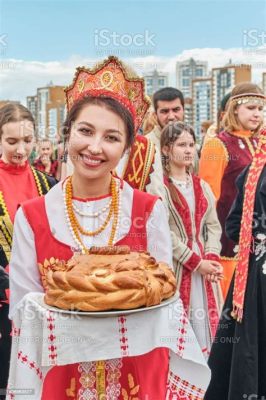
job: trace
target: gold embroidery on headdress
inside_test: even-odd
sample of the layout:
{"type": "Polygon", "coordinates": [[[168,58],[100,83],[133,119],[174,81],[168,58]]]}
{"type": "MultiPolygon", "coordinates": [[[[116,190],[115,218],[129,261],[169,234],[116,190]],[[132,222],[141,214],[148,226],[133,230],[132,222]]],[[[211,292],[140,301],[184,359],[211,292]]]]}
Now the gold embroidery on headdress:
{"type": "Polygon", "coordinates": [[[134,115],[136,132],[141,125],[145,115],[150,105],[150,100],[145,94],[145,88],[144,79],[134,75],[130,69],[124,66],[122,62],[117,58],[111,55],[109,58],[101,63],[97,64],[94,68],[90,69],[83,67],[78,67],[71,85],[65,88],[66,98],[68,111],[71,109],[75,102],[81,99],[83,95],[100,96],[108,96],[108,92],[110,93],[110,97],[114,98],[126,107],[132,114],[132,110],[134,110],[136,115],[134,115]]]}

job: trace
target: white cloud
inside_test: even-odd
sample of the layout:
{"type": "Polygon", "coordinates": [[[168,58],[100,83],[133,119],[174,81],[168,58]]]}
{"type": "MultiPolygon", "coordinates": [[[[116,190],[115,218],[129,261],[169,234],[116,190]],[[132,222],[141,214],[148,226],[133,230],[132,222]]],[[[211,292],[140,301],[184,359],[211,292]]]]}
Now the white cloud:
{"type": "MultiPolygon", "coordinates": [[[[52,61],[48,62],[34,61],[28,61],[13,59],[3,59],[0,62],[1,99],[18,100],[25,104],[26,96],[36,94],[36,88],[45,86],[51,81],[56,85],[67,85],[71,83],[75,70],[76,66],[83,66],[92,67],[97,60],[89,58],[83,58],[78,55],[73,55],[70,59],[63,61],[52,61]]],[[[172,57],[146,56],[140,57],[130,57],[130,54],[121,57],[139,73],[142,74],[148,73],[156,69],[169,74],[169,81],[170,85],[175,86],[175,66],[177,61],[182,61],[191,57],[198,60],[207,61],[209,69],[223,66],[230,61],[235,64],[252,64],[252,80],[257,83],[261,84],[262,72],[266,72],[266,64],[265,60],[266,48],[257,48],[243,49],[239,48],[231,49],[209,48],[185,50],[179,55],[172,57]]]]}

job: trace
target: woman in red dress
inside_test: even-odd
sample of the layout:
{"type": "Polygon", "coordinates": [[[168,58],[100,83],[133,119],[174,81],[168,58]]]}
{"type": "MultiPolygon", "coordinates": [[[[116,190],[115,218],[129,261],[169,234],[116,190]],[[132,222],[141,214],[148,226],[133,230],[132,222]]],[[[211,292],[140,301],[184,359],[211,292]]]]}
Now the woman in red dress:
{"type": "MultiPolygon", "coordinates": [[[[36,170],[29,165],[28,159],[33,147],[35,138],[34,129],[34,120],[29,110],[19,104],[13,104],[11,103],[4,106],[0,109],[0,139],[2,154],[0,161],[0,265],[7,270],[10,258],[13,233],[13,226],[15,214],[20,204],[25,201],[44,194],[57,182],[55,180],[36,170]]],[[[7,279],[5,279],[5,285],[1,291],[0,302],[0,387],[3,391],[6,387],[8,375],[11,340],[11,323],[8,318],[8,290],[7,279]]],[[[1,269],[0,273],[4,278],[4,271],[1,269]]]]}
{"type": "Polygon", "coordinates": [[[209,185],[197,176],[189,172],[193,164],[196,147],[196,140],[194,130],[190,126],[180,122],[173,122],[164,127],[161,137],[161,146],[163,157],[163,164],[165,172],[165,187],[167,195],[169,211],[169,220],[173,243],[173,262],[181,298],[200,346],[205,357],[208,358],[213,338],[215,334],[223,301],[219,282],[222,278],[222,267],[219,261],[221,229],[215,208],[215,200],[209,185]]]}
{"type": "MultiPolygon", "coordinates": [[[[129,149],[149,105],[144,97],[144,81],[139,78],[129,80],[121,62],[113,57],[92,70],[78,69],[73,84],[66,89],[68,112],[64,133],[66,138],[69,156],[74,166],[73,175],[56,185],[46,196],[25,203],[17,214],[11,264],[11,318],[16,314],[20,300],[30,292],[45,292],[46,259],[53,258],[69,260],[75,252],[87,253],[91,246],[128,245],[132,251],[148,251],[157,261],[172,262],[172,248],[170,234],[165,207],[159,198],[133,188],[126,182],[112,174],[124,153],[129,149]]],[[[167,392],[169,357],[167,349],[160,347],[140,356],[126,357],[102,361],[83,362],[53,367],[46,375],[42,389],[42,400],[65,400],[70,398],[95,400],[102,399],[116,400],[129,399],[165,399],[167,392]]],[[[185,390],[191,393],[196,390],[186,382],[185,390]]],[[[139,174],[134,169],[131,174],[139,174]]],[[[200,398],[193,395],[189,399],[200,398]]]]}
{"type": "Polygon", "coordinates": [[[236,254],[234,250],[235,246],[234,242],[226,236],[225,227],[225,222],[237,193],[235,182],[238,176],[252,161],[258,142],[259,131],[263,123],[263,103],[264,95],[261,88],[254,84],[249,82],[243,82],[235,86],[232,91],[222,122],[223,130],[216,135],[205,142],[201,152],[201,156],[199,166],[199,176],[210,185],[217,202],[216,206],[218,218],[222,228],[221,245],[222,243],[221,256],[221,263],[224,269],[224,278],[221,282],[221,287],[225,299],[231,281],[236,264],[236,254]]]}
{"type": "MultiPolygon", "coordinates": [[[[65,125],[65,134],[68,147],[68,153],[74,166],[73,175],[57,185],[44,197],[25,203],[17,214],[11,264],[11,317],[19,301],[29,292],[44,292],[43,283],[36,263],[44,265],[44,260],[52,257],[68,260],[76,250],[85,253],[92,245],[99,246],[118,244],[128,244],[132,250],[147,250],[157,259],[171,264],[172,254],[170,234],[164,205],[159,198],[135,189],[112,174],[123,154],[133,143],[136,131],[147,109],[143,92],[143,83],[141,79],[137,79],[128,87],[119,64],[112,60],[107,67],[100,68],[96,76],[88,72],[78,77],[67,92],[68,115],[65,125]],[[93,84],[97,87],[108,78],[114,83],[113,91],[91,88],[93,84]],[[139,94],[132,103],[128,99],[128,93],[121,90],[122,84],[133,96],[134,90],[139,94]],[[135,113],[133,103],[135,108],[140,114],[135,113]],[[86,83],[90,88],[86,91],[86,83]]],[[[156,349],[150,353],[137,357],[129,357],[119,360],[112,367],[113,373],[111,377],[108,372],[111,367],[108,359],[103,370],[101,362],[81,363],[52,368],[44,381],[42,399],[67,399],[69,391],[74,392],[74,398],[99,398],[122,399],[122,392],[129,390],[128,385],[129,374],[139,388],[136,397],[143,399],[147,396],[165,398],[168,369],[168,351],[164,349],[156,349]],[[93,378],[88,382],[84,377],[90,373],[93,378]],[[100,381],[106,381],[103,388],[100,381]]]]}

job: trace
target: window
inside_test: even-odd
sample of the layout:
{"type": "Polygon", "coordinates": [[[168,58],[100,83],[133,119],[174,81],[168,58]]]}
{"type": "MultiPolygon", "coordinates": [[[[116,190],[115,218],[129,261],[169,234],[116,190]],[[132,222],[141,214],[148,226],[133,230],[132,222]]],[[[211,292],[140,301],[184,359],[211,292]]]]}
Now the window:
{"type": "Polygon", "coordinates": [[[221,87],[227,87],[228,85],[228,75],[227,73],[223,73],[222,72],[220,81],[221,83],[221,87]]]}
{"type": "Polygon", "coordinates": [[[49,130],[48,134],[49,138],[52,138],[56,137],[57,127],[57,109],[55,108],[49,110],[49,130]]]}
{"type": "Polygon", "coordinates": [[[196,71],[196,77],[202,77],[203,75],[203,69],[201,68],[197,68],[196,71]]]}
{"type": "Polygon", "coordinates": [[[183,68],[182,75],[186,77],[190,76],[190,69],[188,68],[184,69],[183,68]]]}
{"type": "Polygon", "coordinates": [[[188,79],[183,79],[182,81],[182,85],[186,87],[190,85],[190,80],[188,79]]]}

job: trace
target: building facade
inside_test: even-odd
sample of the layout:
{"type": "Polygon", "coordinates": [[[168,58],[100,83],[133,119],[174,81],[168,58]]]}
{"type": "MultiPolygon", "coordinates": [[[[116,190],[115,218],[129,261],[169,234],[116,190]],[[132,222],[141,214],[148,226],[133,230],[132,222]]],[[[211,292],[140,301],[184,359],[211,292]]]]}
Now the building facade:
{"type": "Polygon", "coordinates": [[[217,68],[213,68],[212,71],[212,120],[216,122],[218,112],[220,105],[221,101],[226,94],[233,89],[233,87],[239,83],[244,82],[251,82],[251,65],[233,65],[229,64],[229,65],[223,67],[217,68]]]}
{"type": "Polygon", "coordinates": [[[36,122],[37,120],[37,97],[36,95],[34,96],[27,96],[26,100],[27,104],[27,108],[29,109],[33,116],[36,122]]]}
{"type": "Polygon", "coordinates": [[[187,124],[192,125],[193,123],[193,106],[192,99],[190,98],[185,98],[184,101],[184,122],[187,124]]]}
{"type": "Polygon", "coordinates": [[[197,137],[201,137],[201,123],[204,121],[209,121],[212,119],[211,106],[212,101],[211,100],[212,85],[212,81],[210,77],[208,78],[202,78],[196,79],[192,81],[192,124],[194,128],[197,137]]]}
{"type": "Polygon", "coordinates": [[[176,85],[179,90],[181,90],[185,98],[192,98],[192,81],[195,79],[206,77],[208,67],[208,63],[204,61],[197,61],[192,58],[188,60],[176,63],[176,85]]]}
{"type": "Polygon", "coordinates": [[[37,89],[37,133],[39,139],[46,137],[53,141],[58,140],[66,114],[64,86],[54,86],[51,84],[46,87],[40,88],[37,89]]]}
{"type": "Polygon", "coordinates": [[[166,74],[160,73],[156,70],[154,70],[153,73],[144,76],[145,84],[145,88],[146,94],[150,97],[152,97],[154,93],[160,89],[161,89],[168,86],[168,75],[166,74]]]}

